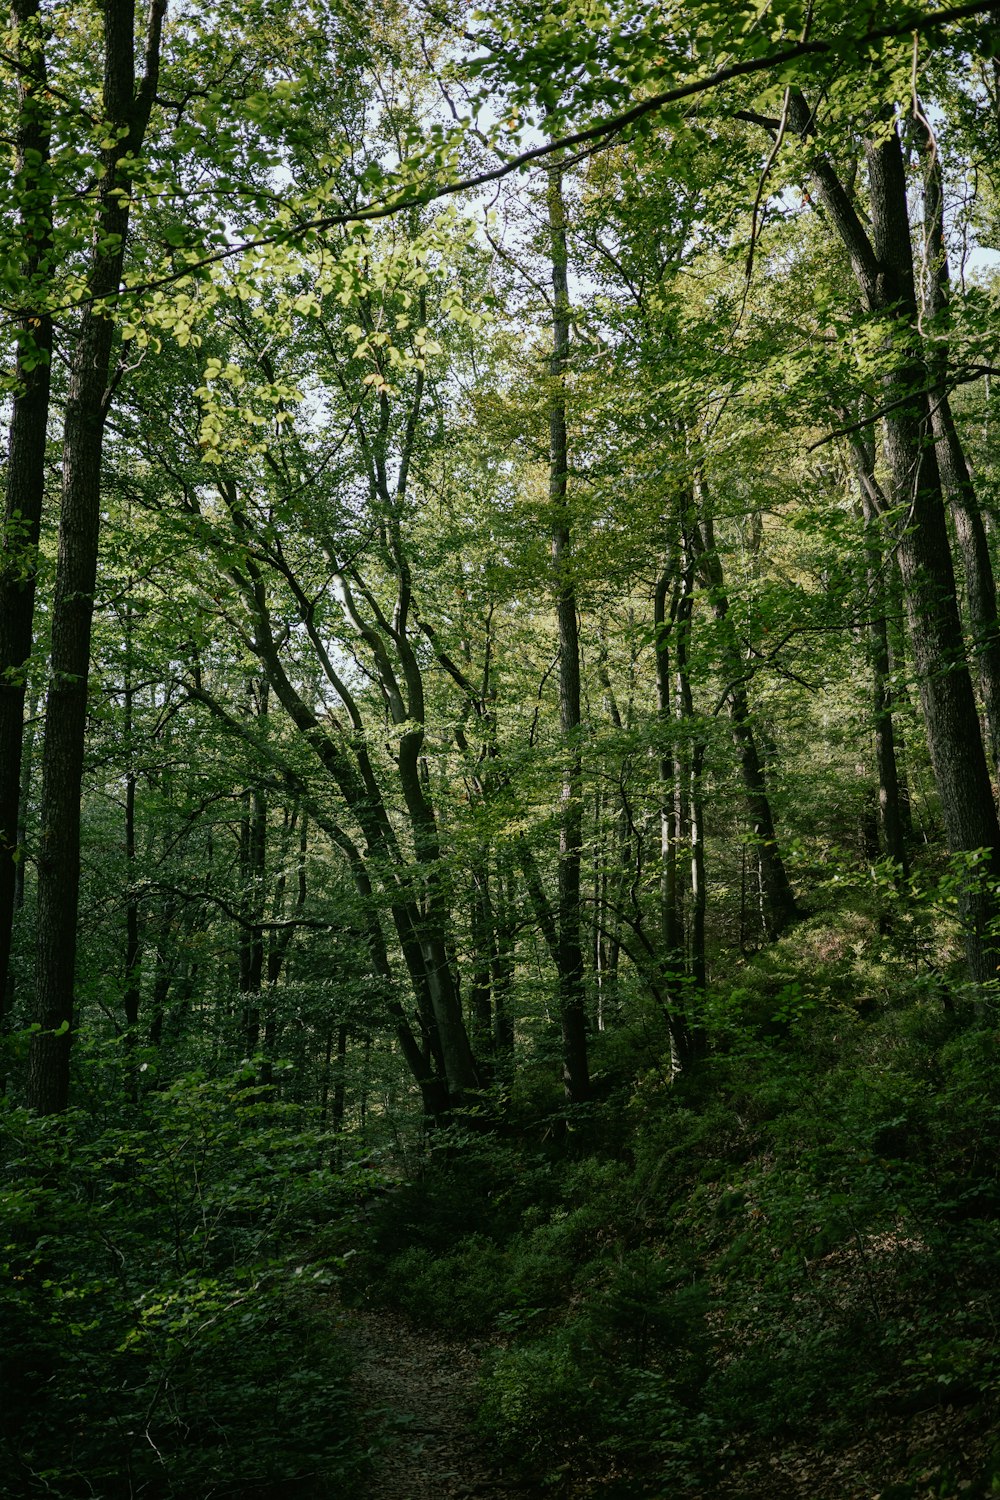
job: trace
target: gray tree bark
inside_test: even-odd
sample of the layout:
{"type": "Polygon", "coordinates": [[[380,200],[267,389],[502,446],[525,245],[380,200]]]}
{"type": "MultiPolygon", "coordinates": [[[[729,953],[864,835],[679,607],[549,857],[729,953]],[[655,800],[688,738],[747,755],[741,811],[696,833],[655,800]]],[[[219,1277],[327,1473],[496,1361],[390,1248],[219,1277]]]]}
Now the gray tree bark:
{"type": "MultiPolygon", "coordinates": [[[[997,943],[990,930],[996,915],[996,900],[989,887],[1000,875],[1000,833],[963,637],[929,397],[933,382],[920,328],[914,278],[904,163],[896,125],[866,143],[871,223],[870,237],[828,158],[817,151],[810,167],[820,201],[847,251],[865,309],[885,324],[886,338],[885,370],[882,377],[884,453],[891,481],[891,524],[904,595],[930,755],[950,851],[967,857],[973,866],[964,888],[962,906],[968,974],[979,986],[996,981],[997,943]]],[[[792,95],[791,122],[803,134],[812,129],[809,110],[801,96],[792,95]]]]}
{"type": "Polygon", "coordinates": [[[568,453],[565,382],[569,351],[570,315],[565,205],[559,167],[550,169],[547,196],[553,300],[553,340],[549,366],[551,389],[549,404],[549,498],[551,513],[551,562],[555,590],[559,653],[559,704],[564,763],[560,816],[560,843],[558,873],[557,964],[565,1094],[570,1103],[588,1100],[590,1091],[581,930],[581,862],[583,835],[582,770],[579,742],[581,719],[580,664],[572,540],[568,494],[568,453]]]}
{"type": "Polygon", "coordinates": [[[950,272],[945,234],[943,177],[937,145],[921,116],[914,123],[928,155],[924,171],[924,212],[923,301],[925,317],[933,320],[933,338],[928,365],[933,383],[930,409],[942,489],[953,523],[965,581],[965,599],[971,650],[987,727],[990,756],[995,771],[1000,772],[1000,623],[998,619],[996,582],[986,531],[973,480],[952,411],[947,387],[949,354],[947,337],[950,318],[950,272]]]}

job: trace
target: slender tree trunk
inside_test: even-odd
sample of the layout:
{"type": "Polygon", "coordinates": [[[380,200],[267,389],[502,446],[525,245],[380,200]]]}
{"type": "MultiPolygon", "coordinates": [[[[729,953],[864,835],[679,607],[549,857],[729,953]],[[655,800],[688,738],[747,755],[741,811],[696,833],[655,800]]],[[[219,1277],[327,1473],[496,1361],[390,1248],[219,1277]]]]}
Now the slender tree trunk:
{"type": "Polygon", "coordinates": [[[241,922],[238,943],[239,965],[239,990],[242,997],[242,1022],[243,1046],[247,1057],[253,1057],[260,1047],[260,1007],[264,965],[264,941],[262,924],[264,912],[264,888],[266,876],[267,816],[266,799],[257,788],[244,792],[244,805],[240,831],[241,922]]]}
{"type": "Polygon", "coordinates": [[[558,975],[563,1053],[563,1082],[567,1100],[577,1104],[590,1096],[581,923],[581,863],[583,838],[582,767],[579,742],[581,719],[580,663],[568,485],[568,451],[565,384],[569,352],[570,320],[566,218],[561,172],[557,167],[550,169],[547,194],[553,297],[553,341],[549,367],[551,387],[549,414],[551,549],[559,645],[559,703],[564,762],[560,817],[560,852],[558,874],[558,975]]]}
{"type": "Polygon", "coordinates": [[[333,1027],[328,1025],[325,1035],[323,1066],[320,1081],[320,1128],[325,1129],[327,1124],[329,1109],[329,1098],[332,1073],[331,1062],[333,1047],[333,1027]]]}
{"type": "Polygon", "coordinates": [[[470,921],[470,975],[469,995],[470,1039],[485,1081],[490,1081],[494,1043],[492,984],[494,949],[494,931],[488,879],[488,862],[486,856],[473,862],[469,895],[470,921]]]}
{"type": "Polygon", "coordinates": [[[36,974],[36,1019],[40,1027],[29,1043],[28,1104],[43,1115],[64,1109],[68,1101],[80,862],[80,806],[91,632],[97,566],[103,441],[110,401],[110,372],[114,327],[105,299],[113,299],[119,287],[128,230],[130,175],[120,163],[140,151],[156,89],[165,0],[150,0],[144,78],[136,88],[134,0],[106,0],[104,11],[104,115],[114,145],[103,151],[94,252],[88,282],[88,296],[72,354],[63,433],[63,474],[57,566],[52,615],[52,644],[43,757],[36,974]]]}
{"type": "MultiPolygon", "coordinates": [[[[245,1055],[251,1059],[260,1050],[260,1011],[265,959],[264,933],[265,891],[267,875],[268,814],[266,796],[255,785],[244,792],[239,841],[240,914],[242,919],[238,931],[238,986],[242,999],[242,1038],[245,1055]]],[[[247,682],[246,705],[247,717],[261,723],[266,722],[269,704],[267,680],[260,683],[247,682]]]]}
{"type": "MultiPolygon", "coordinates": [[[[631,816],[623,766],[607,841],[602,837],[605,807],[612,799],[597,792],[595,812],[595,902],[594,945],[598,966],[598,1023],[601,1030],[606,1026],[609,1010],[618,1010],[619,970],[621,950],[621,916],[631,885],[637,880],[636,859],[637,851],[633,839],[634,824],[631,816]]],[[[605,643],[601,635],[598,677],[604,693],[608,715],[615,730],[623,734],[625,725],[608,670],[605,643]]]]}
{"type": "MultiPolygon", "coordinates": [[[[422,1047],[395,993],[395,981],[390,963],[371,879],[358,851],[344,841],[341,845],[347,855],[364,913],[364,928],[373,970],[384,991],[386,1010],[394,1025],[404,1058],[420,1090],[426,1120],[441,1124],[449,1117],[452,1100],[439,1041],[434,1026],[434,1012],[427,1000],[422,1006],[420,991],[415,989],[423,1037],[422,1047]]],[[[366,1070],[371,1037],[365,1036],[366,1070]]]]}
{"type": "Polygon", "coordinates": [[[666,969],[676,975],[683,970],[684,935],[677,874],[677,848],[679,833],[677,822],[677,786],[675,752],[676,731],[672,705],[670,637],[676,614],[679,591],[675,590],[672,606],[668,614],[667,597],[674,585],[677,562],[676,556],[659,575],[654,596],[654,622],[658,725],[666,741],[659,750],[658,767],[660,841],[660,933],[666,969]]]}
{"type": "MultiPolygon", "coordinates": [[[[338,1139],[334,1157],[334,1169],[340,1169],[343,1161],[343,1148],[342,1139],[345,1123],[348,1028],[346,1023],[341,1022],[337,1029],[337,1038],[336,1061],[333,1075],[332,1130],[338,1139]]],[[[330,1062],[330,1043],[328,1034],[327,1057],[327,1067],[330,1062]]]]}
{"type": "MultiPolygon", "coordinates": [[[[277,1054],[280,1027],[277,998],[278,985],[296,930],[292,924],[273,934],[267,951],[266,966],[266,992],[267,1000],[264,1021],[264,1051],[265,1057],[262,1082],[270,1084],[273,1074],[273,1062],[277,1054]]],[[[298,824],[298,841],[295,897],[293,902],[290,921],[301,915],[305,909],[307,890],[307,863],[309,828],[308,812],[296,808],[287,819],[288,836],[294,835],[298,824]]],[[[281,873],[277,886],[273,907],[275,920],[284,912],[285,875],[281,873]]]]}
{"type": "Polygon", "coordinates": [[[601,788],[596,788],[593,800],[592,843],[592,890],[591,903],[595,916],[591,938],[591,965],[595,989],[594,1022],[597,1032],[604,1029],[606,947],[605,942],[605,927],[609,920],[607,866],[610,855],[604,835],[604,809],[605,799],[601,788]]]}
{"type": "MultiPolygon", "coordinates": [[[[28,820],[35,755],[35,749],[38,737],[37,722],[39,703],[39,693],[36,687],[31,693],[27,708],[27,715],[22,750],[21,777],[18,820],[18,845],[22,850],[26,849],[28,833],[28,820]]],[[[23,908],[25,899],[25,875],[27,860],[23,857],[17,860],[14,895],[15,914],[23,908]]],[[[8,969],[8,991],[11,991],[13,975],[8,969]]]]}
{"type": "Polygon", "coordinates": [[[889,662],[887,634],[883,615],[872,620],[869,633],[869,647],[872,676],[872,701],[878,781],[878,819],[881,836],[881,846],[887,856],[898,868],[901,880],[905,880],[908,873],[908,853],[903,831],[902,803],[896,754],[892,691],[888,670],[889,662]]]}
{"type": "MultiPolygon", "coordinates": [[[[17,838],[18,854],[14,865],[13,916],[23,909],[25,899],[26,852],[28,835],[28,817],[36,737],[36,718],[38,707],[38,691],[33,689],[28,703],[21,758],[19,802],[17,817],[17,838]]],[[[10,949],[6,973],[5,995],[0,997],[0,1037],[11,1014],[17,983],[12,953],[10,949]]],[[[6,1080],[0,1075],[0,1095],[4,1092],[6,1080]]]]}
{"type": "Polygon", "coordinates": [[[134,758],[134,690],[132,678],[132,623],[131,600],[126,600],[123,625],[125,654],[124,709],[124,728],[127,768],[125,780],[125,853],[126,875],[125,910],[125,943],[123,1006],[128,1046],[134,1045],[140,1005],[140,962],[142,949],[138,898],[136,892],[136,776],[134,758]]]}
{"type": "Polygon", "coordinates": [[[654,649],[656,670],[658,723],[664,740],[658,751],[658,784],[660,836],[659,937],[662,956],[654,989],[661,997],[669,1040],[672,1075],[680,1075],[695,1053],[695,1039],[687,1017],[682,988],[687,970],[683,892],[679,873],[678,848],[687,825],[690,784],[682,784],[686,774],[681,743],[686,727],[683,721],[685,706],[681,685],[681,665],[686,663],[685,644],[681,644],[685,612],[690,610],[690,573],[683,574],[679,554],[675,547],[659,577],[654,592],[654,649]]]}
{"type": "MultiPolygon", "coordinates": [[[[862,481],[861,492],[866,544],[866,578],[870,621],[868,627],[868,653],[871,676],[872,706],[878,785],[878,822],[882,850],[898,869],[900,878],[904,881],[908,873],[908,854],[903,822],[899,767],[897,760],[888,630],[884,605],[885,560],[882,554],[879,518],[866,484],[862,481]]],[[[874,485],[874,474],[868,474],[868,482],[874,485]]]]}
{"type": "Polygon", "coordinates": [[[419,754],[423,744],[423,729],[402,735],[398,760],[401,783],[413,831],[416,860],[422,868],[422,895],[418,910],[410,920],[419,949],[421,982],[426,986],[436,1025],[445,1076],[453,1105],[460,1105],[467,1096],[477,1091],[481,1081],[465,1025],[448,936],[450,915],[441,874],[442,856],[435,817],[420,780],[419,754]]]}
{"type": "Polygon", "coordinates": [[[972,659],[975,663],[986,721],[992,763],[995,771],[1000,771],[1000,629],[998,625],[996,587],[986,532],[974,485],[946,393],[940,390],[933,398],[932,416],[942,487],[952,518],[962,560],[972,659]]]}
{"type": "Polygon", "coordinates": [[[888,652],[889,683],[894,707],[894,742],[899,794],[899,812],[903,845],[907,850],[915,847],[917,837],[914,825],[910,780],[907,770],[906,737],[903,718],[914,713],[907,683],[907,657],[902,599],[903,591],[895,554],[890,559],[885,600],[887,609],[885,617],[888,652]]]}
{"type": "Polygon", "coordinates": [[[759,869],[762,926],[768,941],[774,941],[800,915],[779,848],[764,762],[758,746],[746,685],[746,674],[731,616],[721,561],[716,549],[712,517],[704,505],[700,528],[695,528],[694,539],[700,569],[720,628],[722,668],[726,681],[726,700],[734,746],[736,750],[759,869]]]}
{"type": "Polygon", "coordinates": [[[689,743],[678,784],[686,788],[685,803],[690,852],[690,928],[688,944],[688,972],[691,985],[700,993],[704,990],[706,979],[705,933],[707,899],[704,842],[703,773],[705,750],[704,737],[694,730],[694,706],[689,664],[689,652],[692,623],[692,590],[694,559],[686,556],[682,594],[678,607],[676,652],[678,706],[689,743]]]}
{"type": "Polygon", "coordinates": [[[126,881],[125,900],[125,949],[123,970],[124,1056],[125,1090],[129,1098],[135,1100],[138,1095],[138,1079],[133,1056],[138,1038],[137,1030],[141,998],[141,962],[142,946],[139,909],[135,886],[136,848],[136,776],[132,761],[133,693],[130,678],[127,674],[125,693],[125,732],[129,768],[126,774],[124,820],[126,881]]]}
{"type": "Polygon", "coordinates": [[[511,1000],[515,962],[515,940],[513,924],[513,882],[499,863],[493,905],[495,932],[492,966],[492,988],[494,1000],[494,1046],[497,1059],[511,1059],[514,1051],[514,1020],[511,1008],[511,1000]]]}
{"type": "MultiPolygon", "coordinates": [[[[370,1080],[371,1034],[365,1033],[363,1039],[363,1056],[359,1092],[359,1121],[361,1140],[365,1140],[367,1126],[368,1104],[370,1080]]],[[[439,1115],[433,1111],[428,1111],[428,1118],[439,1119],[439,1115]]]]}
{"type": "Polygon", "coordinates": [[[39,0],[13,0],[10,9],[18,67],[18,102],[15,132],[15,171],[18,188],[18,225],[25,249],[18,279],[28,306],[17,315],[17,347],[14,397],[10,423],[0,569],[0,1034],[10,993],[9,968],[18,873],[23,867],[23,849],[19,837],[19,794],[27,666],[31,653],[38,548],[43,497],[53,329],[50,313],[29,303],[44,296],[41,290],[51,252],[52,206],[48,96],[39,0]]]}

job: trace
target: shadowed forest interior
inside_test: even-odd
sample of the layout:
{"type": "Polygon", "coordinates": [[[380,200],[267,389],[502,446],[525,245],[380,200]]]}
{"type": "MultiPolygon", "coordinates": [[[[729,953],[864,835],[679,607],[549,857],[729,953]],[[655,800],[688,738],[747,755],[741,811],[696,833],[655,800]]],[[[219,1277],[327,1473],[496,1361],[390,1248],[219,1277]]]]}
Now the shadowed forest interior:
{"type": "Polygon", "coordinates": [[[474,1494],[773,1500],[982,1500],[999,1494],[1000,963],[1000,450],[1000,14],[994,4],[891,0],[870,13],[827,0],[557,0],[548,8],[331,0],[9,0],[0,25],[0,463],[4,495],[0,601],[0,1496],[164,1500],[450,1500],[474,1494]]]}

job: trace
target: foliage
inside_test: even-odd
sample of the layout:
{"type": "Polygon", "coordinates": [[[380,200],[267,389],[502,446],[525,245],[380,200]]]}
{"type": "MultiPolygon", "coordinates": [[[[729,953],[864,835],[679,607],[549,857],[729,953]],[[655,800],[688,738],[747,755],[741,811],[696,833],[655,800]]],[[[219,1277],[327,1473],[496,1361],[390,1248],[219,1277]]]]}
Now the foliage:
{"type": "Polygon", "coordinates": [[[343,1257],[306,1255],[307,1237],[336,1224],[346,1252],[352,1188],[331,1179],[322,1162],[329,1145],[244,1077],[211,1080],[195,1075],[141,1095],[128,1118],[78,1111],[47,1122],[8,1106],[3,1113],[4,1192],[2,1201],[5,1291],[0,1309],[6,1390],[2,1417],[3,1493],[11,1495],[157,1494],[351,1494],[360,1460],[348,1386],[350,1359],[332,1329],[331,1291],[343,1257]]]}
{"type": "MultiPolygon", "coordinates": [[[[655,1072],[641,1080],[613,1154],[554,1159],[549,1147],[513,1150],[499,1137],[467,1143],[468,1159],[440,1147],[422,1179],[380,1205],[356,1271],[412,1317],[436,1327],[496,1340],[485,1367],[480,1425],[508,1465],[557,1492],[577,1493],[583,1474],[604,1493],[661,1495],[664,1487],[720,1487],[759,1454],[793,1446],[864,1455],[866,1484],[901,1483],[899,1462],[883,1447],[879,1432],[933,1409],[956,1428],[935,1456],[940,1494],[990,1494],[992,1413],[1000,1388],[1000,1357],[989,1305],[997,1266],[1000,1123],[995,1034],[957,1021],[908,964],[906,933],[880,937],[872,903],[856,893],[713,992],[707,1015],[718,1045],[707,1063],[667,1089],[655,1072]]],[[[900,1493],[920,1494],[928,1456],[916,1452],[900,1493]]]]}
{"type": "Polygon", "coordinates": [[[988,761],[1000,766],[1000,628],[996,619],[997,117],[996,17],[894,0],[869,20],[827,0],[502,3],[456,16],[397,0],[358,13],[331,0],[198,4],[149,8],[149,91],[132,75],[132,0],[15,1],[0,50],[0,268],[5,509],[0,560],[0,1043],[3,1053],[0,1345],[9,1372],[0,1421],[0,1490],[15,1495],[353,1495],[365,1461],[332,1299],[379,1294],[396,1315],[487,1345],[480,1429],[529,1484],[626,1494],[729,1493],[798,1446],[844,1453],[929,1412],[949,1427],[938,1451],[875,1459],[842,1492],[990,1492],[1000,1367],[989,1297],[997,1266],[996,968],[1000,850],[988,761]]]}

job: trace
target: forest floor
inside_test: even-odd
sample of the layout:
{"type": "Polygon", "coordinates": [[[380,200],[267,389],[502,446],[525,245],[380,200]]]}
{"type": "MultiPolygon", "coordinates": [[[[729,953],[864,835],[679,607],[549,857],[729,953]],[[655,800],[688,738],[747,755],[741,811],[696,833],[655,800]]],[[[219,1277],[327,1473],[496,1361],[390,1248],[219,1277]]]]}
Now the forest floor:
{"type": "Polygon", "coordinates": [[[341,1325],[356,1358],[354,1378],[367,1438],[377,1448],[366,1494],[369,1500],[470,1500],[476,1496],[493,1500],[521,1500],[531,1493],[501,1475],[474,1429],[481,1350],[474,1344],[442,1337],[414,1326],[397,1312],[368,1308],[343,1309],[341,1325]]]}
{"type": "Polygon", "coordinates": [[[967,1479],[958,1478],[981,1469],[988,1457],[989,1435],[963,1411],[948,1407],[915,1414],[871,1431],[856,1442],[832,1451],[791,1443],[768,1455],[742,1459],[735,1467],[735,1471],[713,1485],[711,1492],[699,1490],[691,1500],[883,1500],[933,1500],[967,1492],[977,1497],[985,1492],[967,1479]]]}
{"type": "MultiPolygon", "coordinates": [[[[505,1476],[474,1429],[483,1346],[431,1333],[412,1324],[396,1311],[370,1307],[341,1310],[341,1327],[356,1357],[354,1381],[363,1415],[364,1432],[375,1451],[365,1500],[522,1500],[540,1492],[505,1476]]],[[[913,1473],[915,1458],[926,1455],[925,1485],[901,1485],[899,1493],[923,1498],[953,1491],[940,1489],[940,1460],[946,1453],[966,1469],[973,1454],[982,1459],[983,1434],[967,1428],[964,1414],[949,1408],[916,1416],[834,1453],[792,1445],[766,1457],[742,1457],[731,1474],[719,1477],[711,1492],[691,1490],[692,1500],[872,1500],[885,1492],[887,1472],[913,1473]]],[[[577,1496],[627,1493],[627,1478],[621,1474],[581,1476],[570,1492],[577,1496]]],[[[643,1477],[641,1493],[650,1494],[648,1474],[643,1477]]]]}

